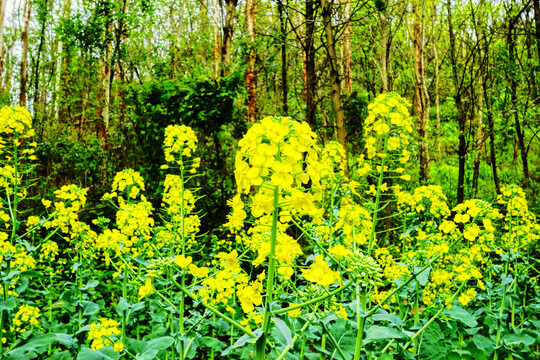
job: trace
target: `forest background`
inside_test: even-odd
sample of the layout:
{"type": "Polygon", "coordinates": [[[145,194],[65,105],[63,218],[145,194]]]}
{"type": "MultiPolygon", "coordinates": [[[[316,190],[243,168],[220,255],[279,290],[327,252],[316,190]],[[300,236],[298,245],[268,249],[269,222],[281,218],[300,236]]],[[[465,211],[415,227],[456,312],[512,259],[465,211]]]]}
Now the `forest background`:
{"type": "Polygon", "coordinates": [[[363,127],[368,103],[380,93],[396,92],[411,101],[416,130],[410,188],[427,183],[441,185],[451,204],[461,203],[467,198],[495,199],[503,184],[513,183],[525,188],[532,211],[538,212],[539,150],[540,1],[524,1],[427,1],[279,0],[275,1],[235,0],[0,0],[0,105],[24,105],[31,111],[37,136],[38,190],[42,196],[72,182],[88,190],[90,205],[84,211],[90,219],[108,213],[98,201],[111,185],[115,172],[131,167],[145,177],[148,197],[158,208],[163,191],[163,131],[169,125],[183,123],[198,131],[203,171],[198,180],[203,232],[216,231],[226,220],[227,202],[235,193],[233,177],[236,144],[251,123],[267,115],[287,115],[310,124],[323,144],[334,139],[347,147],[351,158],[364,152],[363,127]]]}

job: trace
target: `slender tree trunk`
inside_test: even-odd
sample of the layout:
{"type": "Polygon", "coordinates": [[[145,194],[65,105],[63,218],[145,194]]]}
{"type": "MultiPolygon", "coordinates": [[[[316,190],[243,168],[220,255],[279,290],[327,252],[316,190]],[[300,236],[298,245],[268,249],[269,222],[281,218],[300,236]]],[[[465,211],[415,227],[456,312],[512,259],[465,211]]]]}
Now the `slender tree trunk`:
{"type": "Polygon", "coordinates": [[[514,116],[516,134],[523,167],[524,180],[523,187],[527,189],[530,187],[530,176],[528,162],[527,150],[525,144],[525,138],[524,130],[522,130],[521,123],[519,116],[518,106],[517,91],[518,83],[516,77],[515,70],[514,68],[518,66],[515,62],[515,56],[516,39],[514,36],[516,17],[510,20],[507,37],[507,42],[509,54],[510,72],[508,75],[510,84],[510,89],[512,108],[514,116]]]}
{"type": "Polygon", "coordinates": [[[234,14],[235,8],[237,4],[237,0],[225,0],[225,6],[226,10],[225,15],[225,21],[223,29],[223,41],[221,51],[221,60],[222,66],[221,75],[224,76],[229,73],[229,68],[231,56],[231,43],[233,31],[234,19],[234,14]]]}
{"type": "MultiPolygon", "coordinates": [[[[415,58],[415,114],[418,119],[418,128],[420,148],[419,155],[419,171],[420,181],[423,185],[429,183],[430,174],[429,167],[428,135],[429,131],[429,115],[430,101],[427,89],[423,62],[424,40],[425,17],[424,12],[420,16],[418,12],[418,3],[414,0],[413,5],[414,26],[413,24],[413,39],[415,58]]],[[[425,2],[423,8],[425,10],[425,2]]]]}
{"type": "MultiPolygon", "coordinates": [[[[335,123],[337,131],[337,141],[343,146],[346,155],[345,159],[347,159],[348,148],[346,134],[344,113],[342,105],[342,98],[340,80],[340,76],[338,71],[337,56],[336,57],[335,42],[332,21],[332,16],[333,4],[332,0],[322,0],[322,7],[323,23],[326,41],[326,47],[330,69],[331,95],[333,107],[335,115],[335,123]]],[[[347,174],[348,172],[348,165],[346,164],[347,174]]]]}
{"type": "Polygon", "coordinates": [[[3,71],[4,55],[4,31],[5,27],[4,22],[6,9],[8,0],[0,0],[0,89],[2,86],[2,79],[3,79],[2,75],[3,71]]]}
{"type": "Polygon", "coordinates": [[[287,1],[285,0],[278,0],[278,13],[280,21],[280,30],[281,34],[280,38],[281,42],[281,82],[282,104],[282,113],[286,116],[288,113],[288,83],[287,72],[288,68],[287,61],[287,22],[284,12],[284,5],[282,1],[287,1]]]}
{"type": "Polygon", "coordinates": [[[448,33],[450,45],[450,57],[455,93],[454,97],[457,109],[457,117],[459,136],[458,156],[459,160],[458,171],[457,198],[457,203],[459,204],[463,203],[464,199],[465,167],[466,163],[467,147],[465,135],[466,119],[467,114],[462,97],[462,91],[459,80],[459,70],[457,65],[456,52],[456,41],[452,23],[453,21],[450,0],[447,0],[446,4],[448,20],[448,33]]]}
{"type": "Polygon", "coordinates": [[[24,5],[24,22],[22,32],[22,53],[21,70],[20,93],[19,101],[21,106],[26,106],[27,98],[26,92],[27,80],[28,49],[28,35],[32,4],[31,5],[32,0],[25,0],[24,5]]]}
{"type": "Polygon", "coordinates": [[[440,135],[441,127],[440,112],[439,89],[439,62],[437,48],[435,43],[433,46],[434,57],[435,69],[435,90],[434,88],[435,96],[436,118],[436,141],[437,151],[439,162],[442,158],[441,148],[440,135]]]}
{"type": "MultiPolygon", "coordinates": [[[[535,27],[535,36],[536,42],[537,56],[538,56],[537,60],[537,64],[540,64],[540,0],[533,0],[534,15],[535,27]]],[[[534,100],[535,104],[540,104],[540,98],[538,95],[534,100]]],[[[540,67],[540,65],[537,65],[537,68],[540,67]]]]}
{"type": "Polygon", "coordinates": [[[492,169],[493,177],[496,190],[497,194],[501,194],[499,178],[498,176],[497,161],[495,146],[495,141],[494,122],[492,113],[491,108],[491,103],[487,93],[484,88],[483,97],[484,95],[484,102],[486,106],[486,116],[487,124],[489,132],[490,146],[490,161],[492,169]]]}
{"type": "Polygon", "coordinates": [[[215,62],[214,75],[215,79],[219,79],[220,59],[221,61],[220,46],[219,23],[218,13],[219,7],[218,0],[213,0],[213,23],[214,45],[214,64],[215,62]]]}
{"type": "Polygon", "coordinates": [[[344,36],[343,40],[344,44],[344,50],[345,54],[344,59],[344,67],[345,89],[346,93],[350,94],[352,91],[352,61],[351,38],[351,27],[350,23],[351,11],[351,0],[345,0],[345,21],[344,36]]]}
{"type": "Polygon", "coordinates": [[[256,112],[256,72],[255,68],[256,54],[255,35],[256,13],[256,0],[246,0],[246,26],[248,38],[247,55],[247,60],[246,58],[247,65],[245,77],[247,96],[247,109],[248,121],[252,123],[255,122],[256,112]]]}
{"type": "Polygon", "coordinates": [[[380,11],[378,13],[380,25],[381,37],[380,51],[379,58],[381,77],[381,82],[382,92],[385,93],[389,91],[388,76],[388,70],[387,66],[388,62],[388,54],[389,32],[389,22],[387,18],[386,11],[380,11]]]}
{"type": "MultiPolygon", "coordinates": [[[[60,122],[65,121],[68,115],[66,100],[69,89],[69,76],[68,71],[70,55],[70,49],[65,47],[61,40],[61,36],[58,36],[59,40],[58,45],[58,56],[56,64],[56,85],[55,94],[56,98],[55,105],[55,117],[60,122]]],[[[67,21],[70,17],[71,9],[71,0],[65,0],[63,10],[63,19],[67,21]]]]}
{"type": "Polygon", "coordinates": [[[477,106],[476,129],[476,140],[474,156],[475,156],[474,161],[473,184],[473,197],[476,198],[478,194],[478,181],[479,177],[480,167],[481,158],[484,153],[484,143],[485,137],[483,127],[483,97],[484,89],[483,80],[481,76],[479,78],[479,85],[477,101],[477,106]]]}
{"type": "MultiPolygon", "coordinates": [[[[41,18],[41,25],[37,55],[35,58],[34,75],[34,121],[39,124],[41,119],[43,116],[44,104],[40,103],[46,100],[40,96],[44,93],[39,89],[41,56],[45,40],[45,33],[47,20],[48,4],[48,0],[45,0],[43,4],[39,4],[44,8],[41,9],[42,13],[41,16],[38,12],[38,18],[41,18]]],[[[44,89],[46,87],[41,87],[44,89]]]]}
{"type": "Polygon", "coordinates": [[[315,24],[315,0],[306,0],[305,22],[306,26],[305,37],[305,79],[306,111],[306,120],[312,127],[316,127],[316,114],[315,91],[316,83],[315,60],[315,48],[314,44],[315,24]]]}

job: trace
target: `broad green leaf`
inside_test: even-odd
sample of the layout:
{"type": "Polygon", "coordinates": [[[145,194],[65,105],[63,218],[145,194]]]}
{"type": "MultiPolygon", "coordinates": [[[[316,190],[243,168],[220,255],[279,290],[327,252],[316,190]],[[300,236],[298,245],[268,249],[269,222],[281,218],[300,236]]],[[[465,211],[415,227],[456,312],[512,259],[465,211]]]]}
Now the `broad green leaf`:
{"type": "Polygon", "coordinates": [[[445,309],[443,313],[452,319],[460,321],[467,326],[472,327],[476,327],[477,323],[476,319],[467,311],[460,306],[455,304],[453,304],[451,308],[452,309],[445,309]]]}
{"type": "Polygon", "coordinates": [[[51,356],[50,360],[72,360],[72,357],[69,351],[66,351],[68,350],[57,353],[53,353],[51,356]]]}
{"type": "Polygon", "coordinates": [[[373,321],[387,321],[398,326],[404,326],[405,324],[403,320],[398,316],[395,314],[388,313],[386,310],[380,309],[377,313],[372,316],[373,321]]]}
{"type": "Polygon", "coordinates": [[[171,346],[174,342],[174,338],[167,336],[157,338],[150,340],[144,349],[142,353],[136,355],[136,360],[150,360],[155,358],[159,352],[171,346]]]}
{"type": "Polygon", "coordinates": [[[256,336],[257,337],[252,337],[247,334],[244,335],[237,340],[233,345],[228,347],[224,351],[221,355],[224,356],[229,354],[231,350],[242,347],[246,344],[248,344],[255,343],[259,337],[263,334],[261,329],[258,329],[253,332],[256,336]]]}
{"type": "Polygon", "coordinates": [[[213,349],[217,351],[222,351],[227,345],[227,344],[215,338],[206,336],[204,337],[198,337],[199,347],[205,347],[213,349]]]}
{"type": "Polygon", "coordinates": [[[131,308],[131,305],[125,298],[121,297],[116,307],[116,310],[119,315],[121,315],[127,310],[131,308]]]}
{"type": "Polygon", "coordinates": [[[9,359],[17,360],[22,359],[27,359],[29,354],[33,356],[47,351],[49,344],[57,341],[64,345],[68,346],[72,346],[77,341],[71,335],[62,333],[57,334],[53,333],[46,334],[32,337],[27,343],[12,350],[7,353],[9,359]]]}
{"type": "Polygon", "coordinates": [[[483,352],[487,357],[491,357],[494,351],[494,342],[480,334],[475,334],[473,337],[473,341],[477,348],[483,352]]]}
{"type": "Polygon", "coordinates": [[[272,319],[274,323],[280,332],[284,337],[286,341],[288,346],[293,347],[294,347],[294,344],[291,331],[287,325],[284,321],[277,317],[272,317],[272,319]]]}
{"type": "Polygon", "coordinates": [[[114,351],[112,347],[107,347],[97,350],[93,350],[88,348],[84,348],[77,356],[77,360],[116,360],[120,358],[121,353],[114,351]]]}
{"type": "Polygon", "coordinates": [[[83,316],[93,315],[93,314],[97,313],[100,309],[99,305],[90,301],[83,300],[82,302],[83,312],[83,316]]]}
{"type": "Polygon", "coordinates": [[[86,290],[90,288],[94,288],[99,285],[99,281],[95,280],[91,280],[83,287],[79,289],[82,290],[86,290]]]}
{"type": "Polygon", "coordinates": [[[535,339],[532,337],[526,334],[519,334],[513,333],[515,334],[508,334],[503,337],[503,342],[504,342],[509,345],[518,345],[522,344],[527,346],[531,346],[535,343],[535,339]]]}
{"type": "Polygon", "coordinates": [[[389,327],[375,325],[371,325],[367,330],[367,334],[365,339],[366,343],[371,341],[378,340],[391,339],[404,338],[407,336],[403,332],[389,327]]]}
{"type": "MultiPolygon", "coordinates": [[[[416,277],[421,286],[425,286],[428,282],[429,274],[431,270],[431,267],[429,267],[420,273],[421,274],[416,275],[416,277]]],[[[419,271],[423,268],[421,267],[416,267],[415,270],[415,274],[418,270],[419,271]]]]}
{"type": "Polygon", "coordinates": [[[16,304],[15,298],[14,297],[10,297],[5,301],[0,301],[0,311],[5,310],[11,310],[15,308],[16,304]]]}

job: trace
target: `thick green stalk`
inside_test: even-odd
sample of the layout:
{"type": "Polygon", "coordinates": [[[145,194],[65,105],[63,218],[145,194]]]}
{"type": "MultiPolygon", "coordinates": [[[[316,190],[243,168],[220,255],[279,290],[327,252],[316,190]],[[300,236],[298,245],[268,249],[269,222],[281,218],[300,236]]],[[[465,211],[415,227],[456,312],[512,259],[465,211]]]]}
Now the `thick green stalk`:
{"type": "MultiPolygon", "coordinates": [[[[384,169],[386,162],[386,157],[383,157],[381,163],[381,169],[378,180],[377,187],[377,191],[372,221],[372,228],[369,241],[367,253],[368,256],[371,256],[371,252],[374,244],[376,233],[376,227],[378,219],[378,212],[380,211],[379,207],[381,194],[381,186],[383,185],[384,177],[384,169]]],[[[384,153],[387,153],[388,134],[386,134],[384,141],[384,153]]]]}
{"type": "Polygon", "coordinates": [[[266,341],[268,336],[271,314],[271,304],[273,299],[275,268],[275,256],[277,237],[278,209],[279,193],[279,188],[274,185],[273,211],[270,241],[270,248],[269,261],[267,287],[266,291],[267,293],[265,307],[264,317],[262,325],[262,336],[257,340],[256,347],[256,360],[264,360],[265,354],[266,341]]]}
{"type": "Polygon", "coordinates": [[[363,334],[365,325],[365,321],[366,317],[361,315],[361,311],[365,313],[366,311],[366,295],[360,285],[357,285],[356,294],[356,307],[357,329],[357,334],[355,348],[354,360],[359,360],[360,358],[362,348],[363,334]]]}

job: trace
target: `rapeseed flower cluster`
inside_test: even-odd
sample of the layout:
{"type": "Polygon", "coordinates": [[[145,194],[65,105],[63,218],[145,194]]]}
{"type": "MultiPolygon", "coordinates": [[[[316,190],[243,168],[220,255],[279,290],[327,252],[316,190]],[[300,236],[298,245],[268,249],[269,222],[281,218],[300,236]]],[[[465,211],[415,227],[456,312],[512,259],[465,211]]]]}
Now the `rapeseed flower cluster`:
{"type": "Polygon", "coordinates": [[[233,229],[241,229],[247,214],[245,210],[246,204],[250,209],[251,214],[256,218],[267,218],[273,210],[274,186],[278,187],[281,198],[279,203],[280,213],[287,221],[287,216],[306,215],[319,219],[322,213],[316,204],[322,197],[320,178],[321,165],[319,161],[319,151],[315,135],[307,123],[296,122],[287,117],[266,117],[259,123],[253,125],[239,142],[239,150],[235,159],[235,177],[238,189],[238,195],[230,202],[233,212],[229,216],[227,225],[233,229]],[[251,194],[251,201],[245,204],[242,199],[242,194],[251,194]],[[311,188],[309,193],[303,187],[310,182],[311,188]]]}
{"type": "Polygon", "coordinates": [[[25,271],[36,268],[36,261],[32,255],[28,253],[23,245],[19,244],[12,244],[9,240],[8,234],[4,232],[0,232],[0,267],[6,269],[9,267],[10,270],[25,271]]]}
{"type": "Polygon", "coordinates": [[[345,178],[346,164],[346,154],[342,145],[335,141],[329,141],[324,147],[321,152],[320,159],[321,166],[320,175],[322,179],[326,179],[323,182],[323,186],[329,187],[333,183],[338,183],[345,178]]]}
{"type": "Polygon", "coordinates": [[[366,140],[366,146],[367,156],[369,159],[384,158],[395,152],[399,152],[399,162],[404,164],[408,162],[410,154],[404,147],[409,144],[410,135],[413,130],[413,122],[409,114],[408,108],[410,105],[407,101],[395,93],[380,94],[373,102],[368,105],[368,116],[365,121],[364,136],[366,140]]]}
{"type": "Polygon", "coordinates": [[[345,245],[350,246],[354,243],[358,245],[365,245],[370,237],[373,224],[371,220],[372,216],[367,210],[360,205],[352,201],[351,197],[344,197],[342,200],[338,215],[339,219],[335,226],[336,230],[341,229],[343,233],[343,241],[345,245]]]}
{"type": "Polygon", "coordinates": [[[522,189],[515,185],[509,185],[501,188],[501,193],[498,197],[498,203],[504,207],[503,212],[504,226],[504,230],[500,240],[496,242],[495,247],[501,251],[509,252],[516,252],[532,248],[537,243],[540,238],[540,225],[537,220],[535,215],[529,210],[527,203],[525,194],[522,189]]]}
{"type": "MultiPolygon", "coordinates": [[[[0,134],[15,135],[12,141],[16,141],[19,139],[23,139],[30,138],[36,134],[32,126],[32,121],[30,113],[22,106],[15,106],[13,107],[5,106],[0,109],[0,134]]],[[[0,142],[0,150],[4,147],[6,141],[2,139],[0,142]]]]}
{"type": "Polygon", "coordinates": [[[446,202],[447,198],[442,191],[442,187],[433,185],[421,186],[415,189],[413,193],[403,192],[401,191],[396,193],[398,208],[405,213],[411,213],[413,219],[417,219],[419,215],[423,221],[437,220],[437,221],[450,215],[450,210],[446,202]]]}
{"type": "MultiPolygon", "coordinates": [[[[183,125],[169,125],[165,130],[164,151],[165,155],[165,159],[168,163],[172,163],[176,166],[183,170],[188,170],[194,174],[200,165],[200,158],[193,157],[198,141],[195,132],[190,127],[183,125]]],[[[168,168],[167,164],[161,168],[168,168]]]]}
{"type": "Polygon", "coordinates": [[[42,326],[39,319],[41,315],[38,307],[37,307],[26,304],[20,306],[19,310],[15,314],[13,318],[13,325],[11,329],[12,332],[16,332],[23,333],[34,328],[42,326]]]}
{"type": "Polygon", "coordinates": [[[95,350],[103,348],[109,346],[113,346],[115,352],[123,352],[123,345],[118,339],[121,332],[118,327],[120,323],[112,319],[105,318],[101,318],[98,323],[94,322],[90,324],[90,329],[87,336],[89,342],[91,340],[91,349],[95,350]]]}

